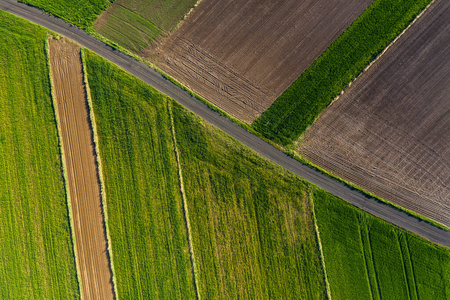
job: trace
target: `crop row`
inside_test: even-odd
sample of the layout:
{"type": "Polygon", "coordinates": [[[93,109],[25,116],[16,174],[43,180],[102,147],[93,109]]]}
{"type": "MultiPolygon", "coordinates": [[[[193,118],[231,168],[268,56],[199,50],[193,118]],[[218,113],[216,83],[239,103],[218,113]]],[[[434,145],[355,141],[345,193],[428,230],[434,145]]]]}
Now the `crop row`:
{"type": "Polygon", "coordinates": [[[315,190],[314,195],[317,220],[320,232],[328,278],[333,299],[448,299],[450,283],[450,251],[432,244],[418,237],[357,209],[332,195],[320,190],[315,190]]]}

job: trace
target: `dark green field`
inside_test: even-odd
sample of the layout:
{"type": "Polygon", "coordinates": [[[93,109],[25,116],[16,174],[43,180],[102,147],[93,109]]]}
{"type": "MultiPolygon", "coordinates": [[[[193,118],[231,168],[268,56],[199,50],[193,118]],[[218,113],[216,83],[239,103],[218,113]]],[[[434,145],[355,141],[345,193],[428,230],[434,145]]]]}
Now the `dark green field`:
{"type": "Polygon", "coordinates": [[[165,35],[172,30],[183,17],[195,4],[197,0],[166,0],[160,1],[138,0],[117,0],[96,20],[95,25],[98,32],[109,39],[123,47],[136,53],[140,53],[144,49],[151,44],[154,39],[165,35]]]}
{"type": "Polygon", "coordinates": [[[173,112],[177,144],[180,152],[197,268],[197,282],[203,299],[271,298],[310,299],[324,299],[325,290],[309,199],[309,187],[303,181],[268,163],[209,125],[203,125],[201,120],[149,87],[109,63],[90,53],[86,53],[88,76],[97,124],[105,180],[109,222],[115,268],[120,298],[141,299],[158,298],[171,299],[183,297],[192,299],[194,291],[180,191],[170,118],[173,112]]]}
{"type": "Polygon", "coordinates": [[[45,31],[18,18],[0,11],[0,299],[79,299],[74,256],[70,230],[65,190],[62,175],[57,130],[52,103],[46,52],[45,48],[47,35],[45,31]]]}
{"type": "Polygon", "coordinates": [[[432,0],[375,0],[347,30],[338,37],[335,41],[253,124],[253,127],[267,138],[284,145],[290,144],[295,140],[314,122],[317,117],[346,86],[361,73],[364,69],[426,6],[432,0]]]}
{"type": "Polygon", "coordinates": [[[450,299],[450,250],[432,244],[414,235],[402,230],[357,209],[345,202],[321,190],[314,190],[315,205],[317,221],[319,227],[327,273],[330,286],[332,299],[450,299]]]}
{"type": "Polygon", "coordinates": [[[101,12],[105,10],[114,0],[63,0],[65,1],[57,0],[18,0],[21,2],[29,4],[37,7],[70,23],[82,28],[86,28],[92,25],[93,22],[101,12]]]}

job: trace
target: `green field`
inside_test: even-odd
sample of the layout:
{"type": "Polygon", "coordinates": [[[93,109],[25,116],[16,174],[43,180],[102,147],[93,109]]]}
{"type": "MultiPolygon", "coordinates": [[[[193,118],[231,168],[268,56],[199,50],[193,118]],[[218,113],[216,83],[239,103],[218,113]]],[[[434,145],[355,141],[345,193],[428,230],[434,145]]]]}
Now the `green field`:
{"type": "Polygon", "coordinates": [[[177,166],[170,117],[174,120],[177,145],[180,152],[184,182],[188,204],[195,255],[198,286],[202,299],[226,299],[251,298],[324,299],[325,288],[312,217],[308,185],[299,179],[266,162],[211,126],[202,124],[201,120],[146,85],[88,51],[86,59],[90,89],[98,128],[100,151],[103,163],[111,240],[119,298],[134,299],[165,298],[163,299],[194,298],[194,287],[187,243],[187,232],[183,215],[177,166]]]}
{"type": "Polygon", "coordinates": [[[278,167],[264,160],[210,125],[202,124],[201,120],[177,105],[173,109],[176,136],[181,154],[182,169],[190,216],[193,240],[195,246],[201,295],[206,299],[325,299],[325,290],[309,200],[309,185],[278,167]]]}
{"type": "Polygon", "coordinates": [[[79,299],[74,256],[70,230],[65,190],[62,175],[57,130],[52,103],[49,76],[45,46],[47,34],[44,30],[27,22],[0,11],[0,254],[0,299],[79,299]]]}
{"type": "Polygon", "coordinates": [[[29,4],[39,8],[68,22],[82,28],[86,28],[92,25],[93,22],[101,12],[107,8],[113,0],[63,0],[65,1],[57,0],[18,0],[21,2],[29,4]]]}
{"type": "Polygon", "coordinates": [[[168,100],[151,88],[90,52],[86,52],[86,62],[89,82],[98,131],[100,153],[103,164],[110,233],[118,293],[121,299],[167,299],[194,298],[194,294],[185,225],[183,215],[175,154],[168,111],[168,100]]]}
{"type": "Polygon", "coordinates": [[[448,249],[436,246],[416,236],[376,218],[321,190],[314,190],[315,206],[317,221],[319,227],[327,273],[330,286],[332,299],[450,299],[450,253],[448,249]]]}
{"type": "Polygon", "coordinates": [[[136,53],[147,47],[154,39],[170,32],[183,17],[195,4],[197,0],[164,0],[160,1],[138,0],[117,0],[105,12],[96,23],[96,28],[99,33],[123,47],[136,53]]]}
{"type": "Polygon", "coordinates": [[[375,0],[348,29],[337,38],[333,43],[253,124],[253,127],[267,138],[284,145],[290,144],[300,136],[315,120],[318,116],[347,85],[360,74],[363,70],[426,6],[432,0],[375,0]]]}

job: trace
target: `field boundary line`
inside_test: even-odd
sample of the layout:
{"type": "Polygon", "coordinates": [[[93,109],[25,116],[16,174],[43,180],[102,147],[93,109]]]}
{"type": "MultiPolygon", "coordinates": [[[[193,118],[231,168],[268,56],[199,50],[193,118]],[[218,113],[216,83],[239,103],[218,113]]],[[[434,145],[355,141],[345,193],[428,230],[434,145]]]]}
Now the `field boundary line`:
{"type": "Polygon", "coordinates": [[[407,267],[405,261],[404,253],[402,247],[400,239],[401,238],[400,236],[401,232],[399,233],[395,231],[394,230],[395,237],[396,235],[397,245],[398,246],[400,253],[400,260],[402,264],[403,268],[403,273],[405,280],[406,289],[408,297],[409,300],[411,300],[412,299],[411,294],[411,289],[410,282],[408,278],[407,271],[407,267]]]}
{"type": "Polygon", "coordinates": [[[413,300],[417,300],[418,296],[417,289],[415,281],[415,275],[413,271],[413,268],[411,259],[409,249],[407,242],[407,237],[405,233],[401,232],[395,231],[399,245],[404,266],[405,278],[407,283],[409,299],[413,300]]]}
{"type": "Polygon", "coordinates": [[[367,277],[371,295],[374,300],[381,300],[381,294],[378,281],[371,245],[369,233],[369,227],[367,224],[367,217],[362,214],[358,213],[357,215],[358,219],[358,223],[359,233],[361,241],[362,252],[366,269],[367,277]]]}
{"type": "Polygon", "coordinates": [[[173,28],[168,31],[169,34],[179,28],[183,22],[187,19],[192,12],[203,0],[197,0],[197,1],[189,10],[177,23],[173,28]]]}
{"type": "MultiPolygon", "coordinates": [[[[330,106],[341,97],[350,86],[362,75],[371,68],[373,64],[374,64],[393,46],[397,41],[399,39],[404,35],[409,28],[417,22],[420,18],[436,1],[437,0],[432,0],[408,25],[405,29],[396,36],[375,58],[364,68],[362,72],[347,85],[340,93],[337,97],[335,97],[327,108],[330,106]]],[[[310,125],[312,126],[313,125],[315,121],[310,125]]],[[[320,116],[320,114],[318,115],[316,119],[320,116]]]]}
{"type": "Polygon", "coordinates": [[[100,193],[102,206],[103,218],[104,218],[103,223],[105,227],[106,233],[106,238],[108,246],[107,248],[108,252],[108,259],[112,275],[112,282],[114,293],[114,298],[118,300],[119,298],[117,288],[116,277],[114,269],[113,257],[109,227],[108,222],[107,208],[105,187],[104,182],[102,164],[100,154],[96,123],[90,91],[87,75],[87,69],[86,64],[85,53],[84,48],[81,48],[81,56],[83,76],[84,85],[86,93],[88,114],[93,136],[93,140],[95,153],[95,157],[100,185],[100,193]]]}
{"type": "Polygon", "coordinates": [[[323,252],[322,243],[321,241],[319,228],[317,222],[315,211],[314,199],[313,194],[313,190],[310,188],[308,189],[309,197],[312,207],[312,212],[316,236],[318,243],[320,254],[320,258],[322,263],[322,267],[324,272],[324,276],[326,289],[327,297],[330,300],[332,300],[330,287],[326,270],[325,260],[323,252]]]}
{"type": "Polygon", "coordinates": [[[381,292],[380,284],[379,282],[378,273],[376,269],[375,258],[374,258],[372,245],[369,232],[367,230],[368,248],[368,249],[371,255],[371,262],[373,266],[375,280],[376,280],[378,295],[378,299],[382,299],[381,292]]]}
{"type": "Polygon", "coordinates": [[[194,249],[192,240],[187,201],[184,188],[180,158],[179,152],[176,139],[175,130],[172,111],[171,107],[173,102],[167,101],[168,112],[170,117],[172,134],[174,146],[174,150],[176,158],[178,171],[178,175],[180,187],[180,191],[183,205],[183,212],[185,219],[185,224],[187,233],[189,250],[190,254],[190,258],[192,270],[192,274],[196,296],[196,299],[200,300],[201,299],[198,285],[194,249]]]}
{"type": "Polygon", "coordinates": [[[411,266],[412,276],[414,280],[414,284],[416,299],[419,299],[419,294],[417,285],[415,272],[414,269],[414,265],[411,258],[411,252],[409,246],[408,238],[405,235],[405,243],[407,248],[409,260],[410,260],[411,266]]]}
{"type": "Polygon", "coordinates": [[[52,104],[57,128],[58,146],[60,155],[61,165],[61,171],[63,179],[65,192],[66,192],[66,201],[68,213],[70,229],[71,237],[73,248],[74,259],[74,263],[76,270],[78,289],[80,299],[83,299],[82,293],[81,282],[81,272],[78,263],[77,249],[77,245],[75,235],[73,217],[68,184],[68,179],[67,172],[65,164],[65,155],[63,145],[62,143],[61,130],[58,109],[54,87],[50,61],[50,51],[49,38],[55,38],[51,35],[49,35],[45,43],[45,48],[46,54],[50,88],[51,92],[52,104]]]}

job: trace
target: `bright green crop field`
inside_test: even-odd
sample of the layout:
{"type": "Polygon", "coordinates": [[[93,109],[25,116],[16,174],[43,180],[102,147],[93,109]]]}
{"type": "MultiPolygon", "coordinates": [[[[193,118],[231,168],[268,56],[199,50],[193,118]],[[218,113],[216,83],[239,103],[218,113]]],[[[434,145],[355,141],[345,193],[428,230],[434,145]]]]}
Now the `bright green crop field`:
{"type": "Polygon", "coordinates": [[[99,145],[103,168],[111,241],[118,293],[120,299],[191,299],[195,297],[188,248],[186,229],[183,214],[177,167],[168,109],[169,101],[150,87],[132,77],[116,67],[90,52],[85,52],[89,84],[98,131],[99,145]]]}
{"type": "Polygon", "coordinates": [[[361,73],[364,69],[426,6],[432,0],[375,0],[352,24],[347,30],[343,32],[321,56],[252,124],[255,129],[267,138],[284,145],[290,144],[300,136],[315,120],[318,116],[347,85],[361,73]]]}
{"type": "Polygon", "coordinates": [[[199,284],[202,297],[206,299],[322,299],[326,298],[324,281],[309,198],[309,185],[297,177],[289,174],[277,166],[264,160],[211,125],[203,124],[200,119],[175,104],[173,109],[176,136],[181,156],[183,177],[189,209],[194,247],[197,261],[199,284]]]}
{"type": "Polygon", "coordinates": [[[315,205],[317,222],[319,227],[327,273],[330,286],[332,299],[450,299],[450,250],[432,244],[416,236],[376,218],[321,190],[314,190],[315,205]]]}
{"type": "Polygon", "coordinates": [[[52,104],[48,65],[45,47],[47,35],[46,31],[16,17],[0,11],[0,299],[79,299],[78,287],[65,191],[61,168],[57,129],[52,104]]]}
{"type": "Polygon", "coordinates": [[[111,240],[119,297],[126,299],[163,299],[193,298],[195,293],[187,241],[187,231],[183,213],[175,151],[170,118],[174,120],[177,145],[180,153],[195,255],[198,286],[202,299],[265,299],[274,298],[297,299],[325,299],[325,287],[311,209],[308,184],[260,158],[211,126],[202,124],[201,120],[146,85],[92,53],[86,52],[86,61],[90,88],[98,130],[101,157],[103,165],[111,240]]]}
{"type": "Polygon", "coordinates": [[[154,39],[166,34],[171,31],[184,16],[195,4],[198,0],[164,0],[160,1],[140,0],[116,0],[105,12],[94,25],[99,33],[123,47],[136,53],[147,47],[154,39]]]}
{"type": "Polygon", "coordinates": [[[113,0],[42,0],[18,0],[21,2],[29,4],[39,8],[68,22],[79,27],[84,29],[92,25],[97,16],[108,7],[113,0]]]}

